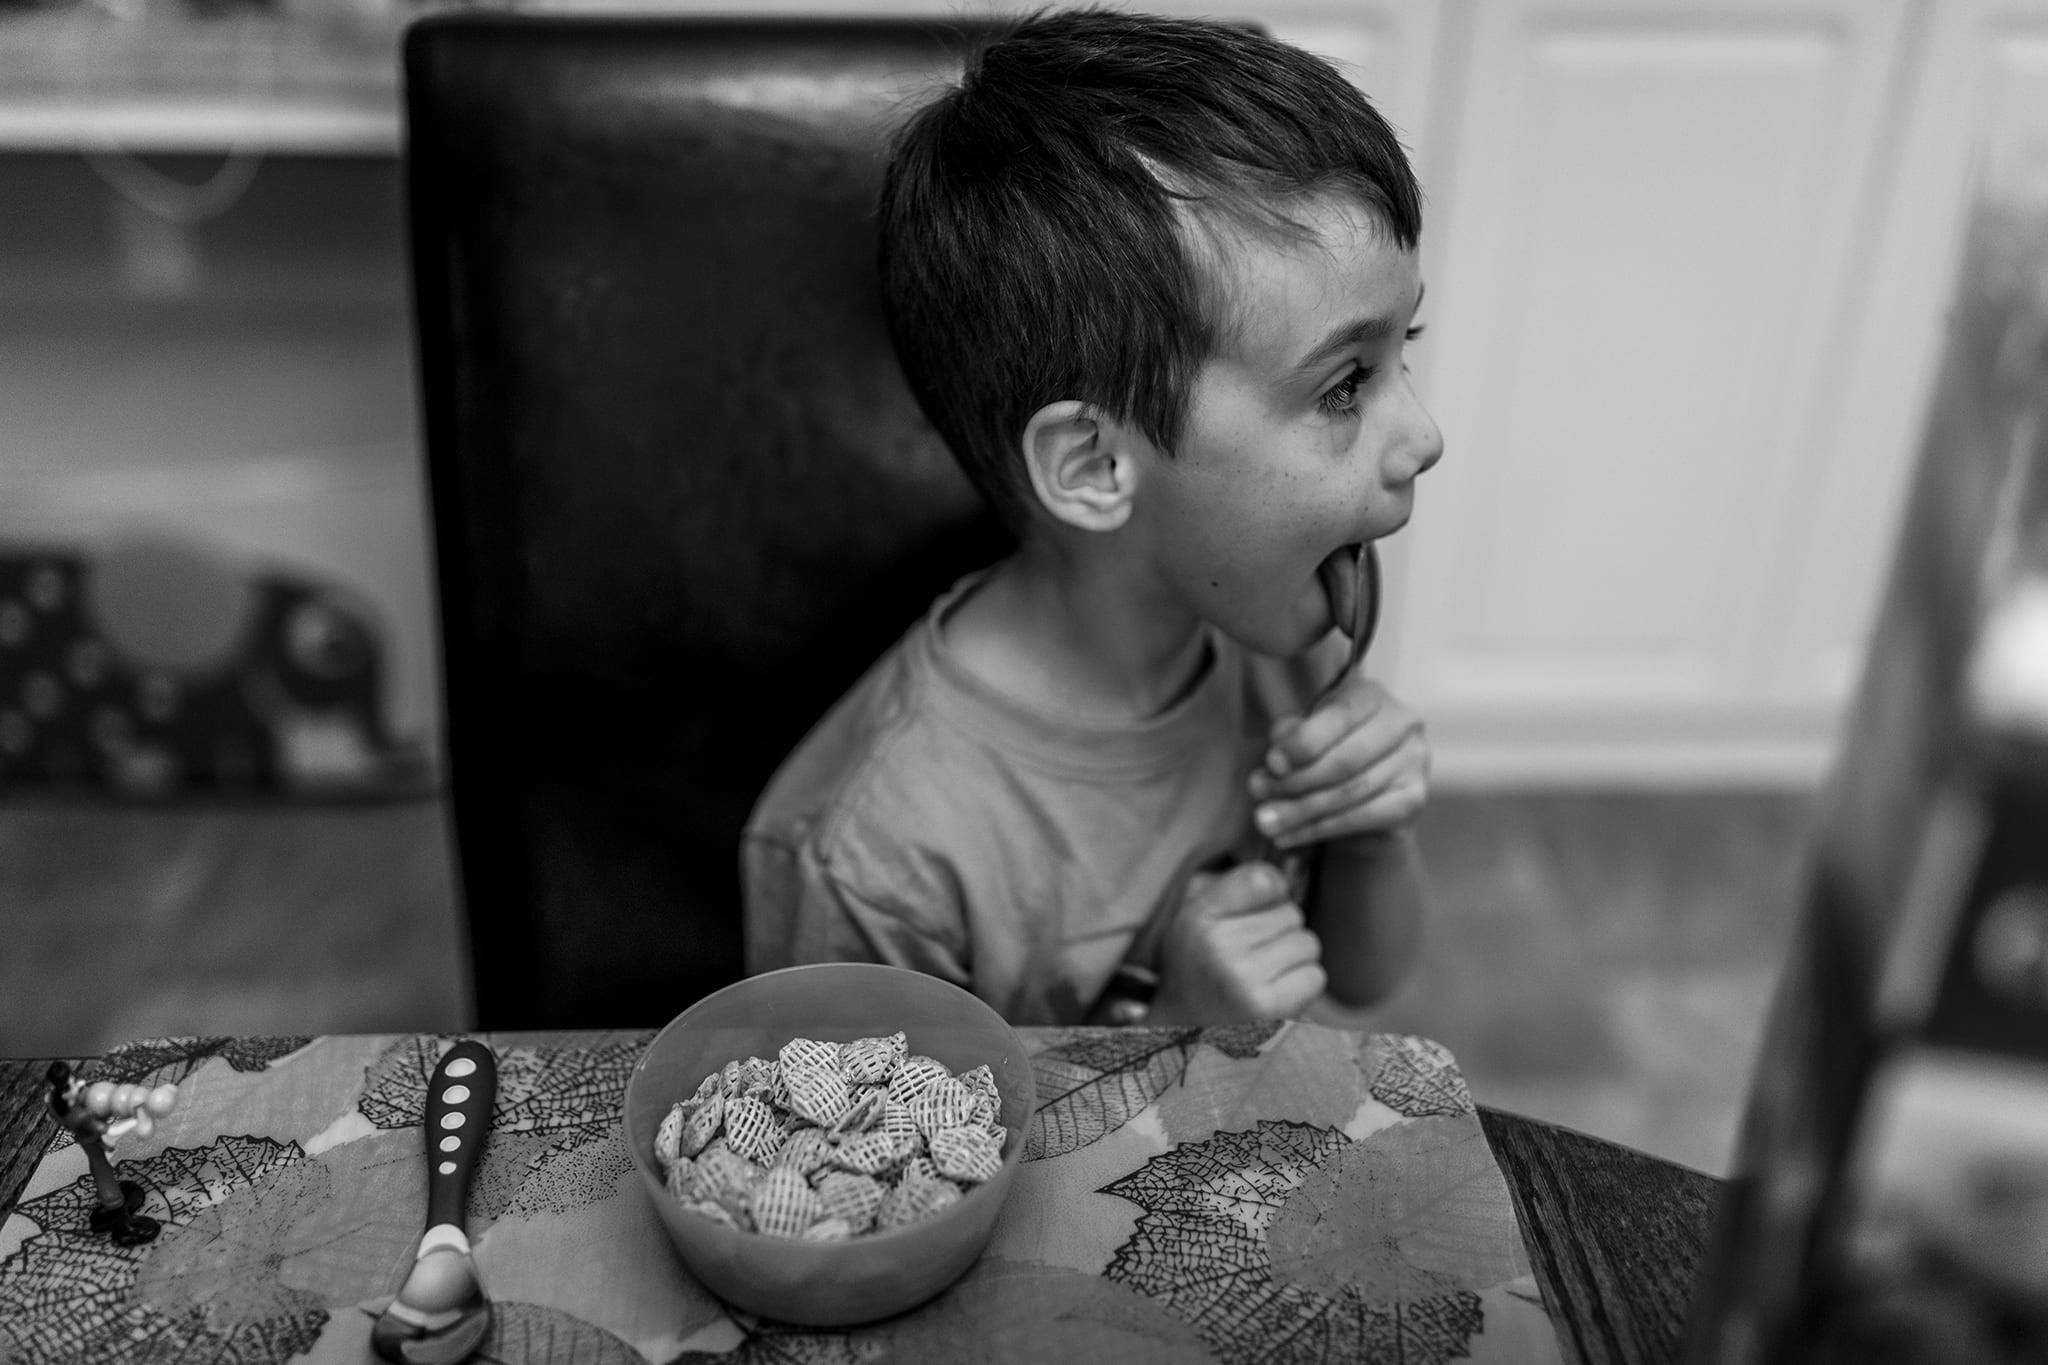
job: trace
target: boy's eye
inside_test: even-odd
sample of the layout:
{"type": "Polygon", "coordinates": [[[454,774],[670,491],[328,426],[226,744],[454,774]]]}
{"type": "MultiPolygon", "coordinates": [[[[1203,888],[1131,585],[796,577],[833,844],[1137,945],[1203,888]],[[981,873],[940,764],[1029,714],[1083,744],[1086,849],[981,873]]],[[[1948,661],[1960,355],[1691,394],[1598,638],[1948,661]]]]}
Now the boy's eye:
{"type": "MultiPolygon", "coordinates": [[[[1326,412],[1335,414],[1351,411],[1355,406],[1359,387],[1369,381],[1377,371],[1374,367],[1354,366],[1347,374],[1321,396],[1319,406],[1326,412]]],[[[1416,324],[1405,330],[1404,342],[1412,342],[1423,336],[1426,324],[1416,324]]]]}
{"type": "Polygon", "coordinates": [[[1322,395],[1318,405],[1327,413],[1341,413],[1351,411],[1355,405],[1358,387],[1369,378],[1372,372],[1364,367],[1354,366],[1346,375],[1322,395]]]}

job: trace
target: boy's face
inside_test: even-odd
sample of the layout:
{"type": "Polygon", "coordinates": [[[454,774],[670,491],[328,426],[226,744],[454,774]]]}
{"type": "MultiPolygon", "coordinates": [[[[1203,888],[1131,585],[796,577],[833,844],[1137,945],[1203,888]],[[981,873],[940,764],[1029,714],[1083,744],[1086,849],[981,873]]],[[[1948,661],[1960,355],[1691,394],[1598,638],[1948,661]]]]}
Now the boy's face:
{"type": "Polygon", "coordinates": [[[1196,377],[1185,432],[1173,457],[1150,451],[1131,526],[1144,534],[1158,589],[1254,650],[1291,654],[1322,638],[1350,607],[1348,588],[1335,598],[1325,583],[1349,576],[1358,545],[1398,530],[1411,514],[1415,478],[1438,461],[1442,436],[1413,391],[1401,356],[1422,295],[1418,260],[1392,241],[1365,209],[1327,200],[1296,216],[1315,228],[1318,240],[1288,242],[1245,236],[1226,257],[1224,292],[1235,325],[1196,377]]]}

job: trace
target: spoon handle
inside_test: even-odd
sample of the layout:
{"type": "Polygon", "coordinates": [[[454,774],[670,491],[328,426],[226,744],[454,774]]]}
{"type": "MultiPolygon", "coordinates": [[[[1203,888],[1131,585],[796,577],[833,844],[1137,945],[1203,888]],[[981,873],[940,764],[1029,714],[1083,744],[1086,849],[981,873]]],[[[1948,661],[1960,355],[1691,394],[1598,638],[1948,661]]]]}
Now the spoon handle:
{"type": "Polygon", "coordinates": [[[472,1038],[455,1043],[442,1057],[430,1078],[425,1117],[425,1140],[428,1159],[428,1228],[447,1224],[462,1228],[469,1180],[488,1130],[497,1088],[496,1059],[490,1048],[472,1038]]]}
{"type": "Polygon", "coordinates": [[[1314,705],[1319,706],[1338,690],[1349,676],[1357,670],[1377,630],[1381,605],[1381,571],[1376,545],[1369,541],[1363,544],[1357,558],[1353,619],[1350,624],[1346,666],[1323,688],[1314,705]]]}
{"type": "MultiPolygon", "coordinates": [[[[1364,544],[1357,559],[1353,614],[1349,635],[1347,661],[1341,670],[1322,688],[1308,709],[1312,712],[1329,700],[1358,668],[1377,630],[1381,606],[1381,569],[1375,543],[1369,541],[1364,544]]],[[[1292,896],[1298,901],[1308,892],[1308,864],[1305,849],[1284,850],[1269,836],[1261,834],[1255,857],[1279,867],[1286,879],[1292,896]]]]}

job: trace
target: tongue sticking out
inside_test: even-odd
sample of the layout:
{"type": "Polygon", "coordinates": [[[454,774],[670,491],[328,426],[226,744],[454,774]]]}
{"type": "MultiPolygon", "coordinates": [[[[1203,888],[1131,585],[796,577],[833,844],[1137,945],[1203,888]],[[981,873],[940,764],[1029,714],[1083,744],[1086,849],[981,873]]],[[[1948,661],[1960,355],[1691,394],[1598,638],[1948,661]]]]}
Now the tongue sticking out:
{"type": "Polygon", "coordinates": [[[1359,603],[1359,561],[1362,546],[1353,544],[1341,547],[1325,559],[1318,567],[1318,576],[1329,606],[1334,626],[1348,636],[1356,626],[1359,603]]]}

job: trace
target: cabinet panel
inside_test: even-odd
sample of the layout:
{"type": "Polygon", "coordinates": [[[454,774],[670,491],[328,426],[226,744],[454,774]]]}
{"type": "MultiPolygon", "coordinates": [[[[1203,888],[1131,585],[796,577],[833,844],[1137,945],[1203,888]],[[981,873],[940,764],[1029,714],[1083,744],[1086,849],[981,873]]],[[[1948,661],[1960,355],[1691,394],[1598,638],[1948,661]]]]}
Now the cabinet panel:
{"type": "Polygon", "coordinates": [[[1758,672],[1758,603],[1770,598],[1783,549],[1808,533],[1802,486],[1813,397],[1842,359],[1830,346],[1871,234],[1867,216],[1906,9],[1899,3],[1572,5],[1527,1],[1476,5],[1455,143],[1454,208],[1431,291],[1428,397],[1446,432],[1448,457],[1424,484],[1404,561],[1394,681],[1431,718],[1445,775],[1618,775],[1671,767],[1690,745],[1721,776],[1740,748],[1744,765],[1816,764],[1831,716],[1791,717],[1758,672]]]}

